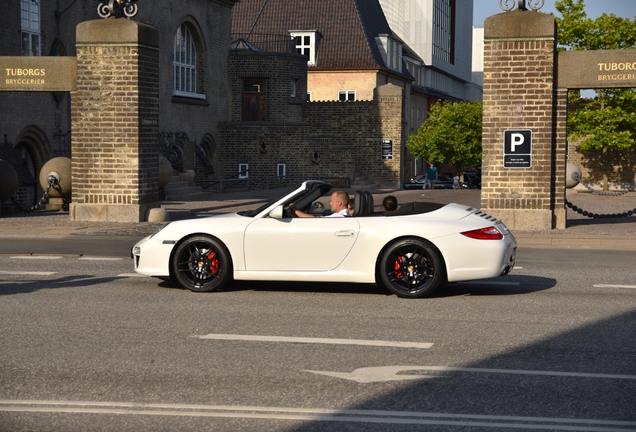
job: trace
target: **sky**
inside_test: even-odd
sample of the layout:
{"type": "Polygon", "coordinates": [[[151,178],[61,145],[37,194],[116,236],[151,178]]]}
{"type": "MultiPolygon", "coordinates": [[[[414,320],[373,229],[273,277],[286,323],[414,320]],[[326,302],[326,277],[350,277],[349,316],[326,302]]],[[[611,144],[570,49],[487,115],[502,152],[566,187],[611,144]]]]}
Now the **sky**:
{"type": "MultiPolygon", "coordinates": [[[[634,20],[636,16],[636,0],[585,0],[585,11],[589,19],[594,19],[604,13],[608,14],[613,13],[617,16],[634,20]]],[[[474,0],[473,27],[483,27],[485,18],[505,11],[499,7],[499,0],[474,0]]],[[[546,13],[553,13],[559,17],[560,15],[554,7],[555,0],[545,0],[544,5],[539,11],[546,13]]],[[[516,9],[517,0],[514,0],[516,9]]]]}

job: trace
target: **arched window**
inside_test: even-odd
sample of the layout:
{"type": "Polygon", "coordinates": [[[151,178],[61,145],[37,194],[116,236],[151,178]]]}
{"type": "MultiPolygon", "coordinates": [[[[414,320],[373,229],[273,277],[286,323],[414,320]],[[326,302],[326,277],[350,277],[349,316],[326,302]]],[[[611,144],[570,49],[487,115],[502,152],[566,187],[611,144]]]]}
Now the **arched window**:
{"type": "Polygon", "coordinates": [[[202,79],[198,76],[197,51],[197,43],[186,23],[182,23],[175,34],[174,43],[173,76],[174,84],[173,89],[174,95],[205,99],[203,92],[202,79]]]}

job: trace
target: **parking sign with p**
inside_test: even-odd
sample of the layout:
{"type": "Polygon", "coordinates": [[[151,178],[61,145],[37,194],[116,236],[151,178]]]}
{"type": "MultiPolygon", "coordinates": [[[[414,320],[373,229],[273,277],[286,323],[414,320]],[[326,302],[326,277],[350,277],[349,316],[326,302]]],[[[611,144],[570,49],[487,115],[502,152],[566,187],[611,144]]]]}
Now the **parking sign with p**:
{"type": "Polygon", "coordinates": [[[504,130],[504,168],[527,168],[531,167],[532,130],[504,130]]]}

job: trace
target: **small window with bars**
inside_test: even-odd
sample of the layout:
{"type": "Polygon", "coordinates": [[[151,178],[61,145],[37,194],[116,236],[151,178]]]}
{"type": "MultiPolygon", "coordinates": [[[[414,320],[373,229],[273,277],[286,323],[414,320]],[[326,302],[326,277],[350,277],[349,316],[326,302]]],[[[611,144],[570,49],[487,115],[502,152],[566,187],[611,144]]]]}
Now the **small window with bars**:
{"type": "Polygon", "coordinates": [[[249,176],[249,164],[244,163],[240,163],[238,167],[239,169],[238,178],[241,179],[247,179],[249,176]]]}
{"type": "Polygon", "coordinates": [[[243,93],[265,93],[265,79],[243,79],[243,93]]]}

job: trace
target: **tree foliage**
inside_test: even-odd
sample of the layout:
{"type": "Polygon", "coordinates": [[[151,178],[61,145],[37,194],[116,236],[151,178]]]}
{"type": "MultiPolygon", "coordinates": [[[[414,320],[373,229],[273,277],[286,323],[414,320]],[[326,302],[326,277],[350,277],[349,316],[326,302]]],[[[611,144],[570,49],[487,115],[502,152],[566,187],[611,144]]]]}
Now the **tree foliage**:
{"type": "MultiPolygon", "coordinates": [[[[579,90],[570,91],[568,97],[569,107],[567,127],[570,139],[588,138],[578,148],[583,152],[597,151],[603,154],[630,149],[636,144],[636,91],[632,89],[596,89],[596,96],[592,98],[581,98],[579,90]]],[[[613,14],[603,14],[594,20],[587,18],[584,0],[556,0],[555,7],[562,17],[555,17],[558,27],[558,41],[560,50],[604,50],[631,49],[636,47],[636,20],[618,17],[613,14]]],[[[603,168],[603,187],[607,190],[607,176],[613,168],[608,162],[603,168]]]]}
{"type": "Polygon", "coordinates": [[[482,146],[482,116],[483,110],[481,102],[446,102],[435,104],[431,109],[425,122],[420,126],[417,135],[409,135],[407,142],[407,148],[417,158],[422,158],[429,162],[442,163],[447,163],[459,171],[463,171],[467,167],[477,166],[481,165],[482,146]]]}

